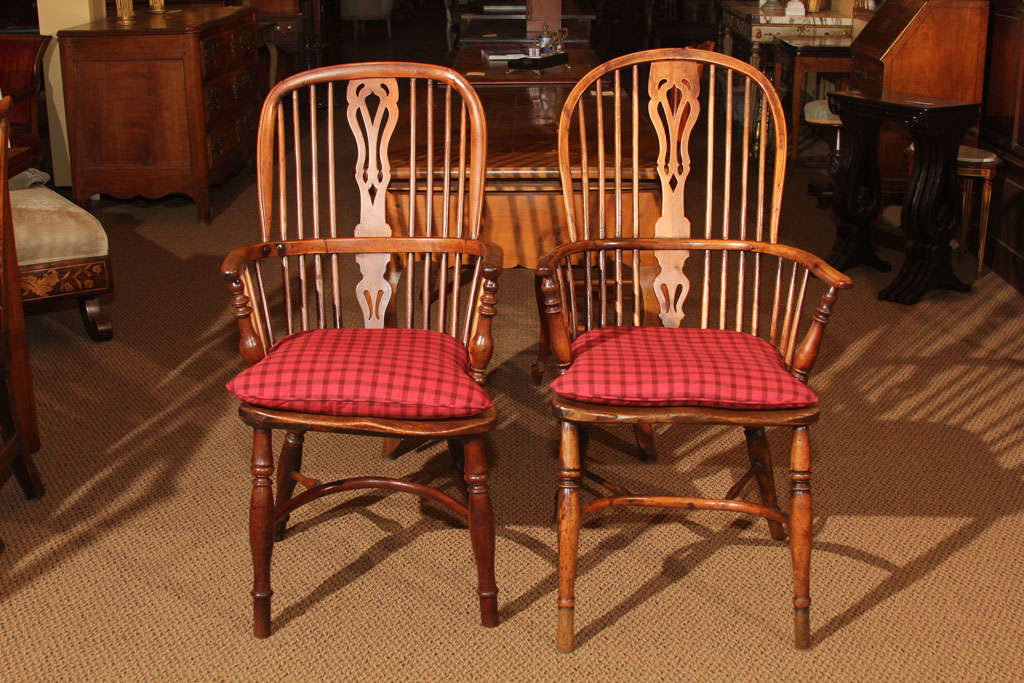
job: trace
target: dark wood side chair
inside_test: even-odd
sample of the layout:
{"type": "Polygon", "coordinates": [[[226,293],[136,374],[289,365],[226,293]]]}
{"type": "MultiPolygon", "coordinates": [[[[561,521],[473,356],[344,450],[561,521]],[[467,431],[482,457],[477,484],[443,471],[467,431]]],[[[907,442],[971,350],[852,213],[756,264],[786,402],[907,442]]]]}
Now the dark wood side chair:
{"type": "Polygon", "coordinates": [[[1,34],[0,39],[0,92],[14,99],[10,113],[12,144],[17,147],[29,147],[34,156],[37,161],[42,151],[42,144],[40,138],[39,103],[42,81],[42,58],[52,37],[43,35],[1,34]]]}
{"type": "Polygon", "coordinates": [[[562,110],[558,133],[559,166],[571,240],[541,258],[537,271],[541,316],[560,376],[552,382],[553,409],[561,428],[557,508],[559,546],[557,647],[566,652],[573,648],[577,543],[581,520],[608,507],[631,506],[724,510],[763,516],[774,539],[783,540],[788,526],[793,561],[796,647],[809,647],[808,576],[811,540],[810,451],[807,428],[819,416],[818,398],[806,383],[839,290],[853,283],[811,253],[777,243],[786,154],[785,118],[778,96],[765,76],[744,62],[717,53],[693,49],[660,49],[623,56],[593,69],[573,88],[562,110]],[[727,424],[744,428],[750,469],[722,498],[635,494],[584,470],[587,431],[600,424],[647,425],[654,423],[727,424]],[[790,458],[791,501],[788,514],[777,506],[766,426],[793,428],[790,458]],[[660,215],[644,216],[637,211],[647,182],[661,195],[660,215]],[[592,478],[609,493],[583,506],[579,488],[584,475],[592,478]],[[803,316],[810,274],[824,292],[814,313],[803,316]],[[759,487],[760,503],[736,500],[751,478],[759,487]],[[658,142],[646,147],[638,143],[644,128],[654,127],[658,142]],[[751,154],[757,128],[762,145],[751,154]]]}
{"type": "MultiPolygon", "coordinates": [[[[0,102],[0,486],[13,473],[28,499],[41,496],[44,490],[40,477],[31,457],[39,448],[38,428],[20,292],[20,279],[13,233],[8,186],[8,145],[10,124],[8,116],[12,103],[12,97],[4,97],[0,102]]],[[[0,552],[4,549],[0,539],[0,552]]]]}
{"type": "Polygon", "coordinates": [[[331,493],[364,489],[402,490],[436,502],[467,521],[478,573],[478,594],[483,626],[497,625],[497,592],[494,576],[494,530],[483,435],[495,426],[496,411],[482,386],[492,351],[491,328],[501,264],[501,248],[479,240],[486,159],[486,119],[477,95],[463,76],[445,67],[413,63],[383,62],[329,66],[297,74],[280,82],[270,92],[261,112],[257,156],[261,242],[233,250],[223,264],[241,334],[240,351],[249,367],[227,385],[241,401],[240,416],[254,430],[250,538],[253,561],[254,632],[258,638],[270,635],[270,561],[274,541],[282,539],[291,511],[331,493]],[[427,484],[420,473],[408,480],[372,476],[321,482],[300,473],[304,436],[307,431],[445,439],[465,482],[466,504],[427,484]],[[354,177],[359,199],[358,213],[339,209],[338,187],[346,175],[336,164],[335,136],[353,134],[358,149],[354,177]],[[285,432],[273,493],[272,429],[285,432]],[[389,154],[393,136],[408,138],[407,158],[389,154]],[[345,236],[344,220],[356,223],[353,237],[345,236]],[[296,482],[307,489],[293,496],[296,482]]]}

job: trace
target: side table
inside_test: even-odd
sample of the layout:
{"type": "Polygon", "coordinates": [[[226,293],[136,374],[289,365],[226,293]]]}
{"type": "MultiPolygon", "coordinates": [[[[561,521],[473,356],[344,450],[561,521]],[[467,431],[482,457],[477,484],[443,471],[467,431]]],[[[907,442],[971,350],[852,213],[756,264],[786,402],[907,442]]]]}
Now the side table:
{"type": "Polygon", "coordinates": [[[856,91],[843,91],[829,94],[829,108],[842,119],[844,144],[832,171],[835,193],[833,205],[837,218],[837,238],[827,261],[842,272],[863,263],[887,273],[891,267],[876,255],[871,244],[871,230],[880,209],[880,188],[878,164],[878,133],[883,121],[893,121],[903,125],[913,138],[916,150],[912,175],[905,194],[901,222],[906,239],[904,264],[894,280],[878,294],[878,298],[905,304],[915,304],[928,289],[943,289],[963,292],[971,289],[953,273],[950,243],[960,214],[960,192],[956,177],[957,150],[963,135],[977,119],[981,104],[883,90],[872,94],[856,91]]]}
{"type": "Polygon", "coordinates": [[[792,160],[796,155],[799,129],[801,118],[804,81],[808,73],[826,73],[847,74],[851,72],[851,37],[828,36],[812,37],[778,37],[774,42],[775,56],[775,87],[780,88],[782,81],[784,62],[792,63],[792,86],[791,123],[788,142],[789,147],[787,156],[792,160]]]}

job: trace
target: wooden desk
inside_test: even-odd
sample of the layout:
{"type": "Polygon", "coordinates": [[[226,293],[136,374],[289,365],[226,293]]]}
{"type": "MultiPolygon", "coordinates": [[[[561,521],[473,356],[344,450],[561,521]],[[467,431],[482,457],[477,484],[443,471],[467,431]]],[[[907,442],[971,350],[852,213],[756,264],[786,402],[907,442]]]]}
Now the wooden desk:
{"type": "Polygon", "coordinates": [[[873,96],[856,90],[829,94],[829,107],[842,118],[844,142],[838,164],[833,165],[834,198],[833,205],[838,219],[836,241],[827,259],[830,264],[843,271],[862,264],[888,271],[891,267],[875,254],[871,242],[871,232],[881,204],[878,159],[879,132],[883,122],[892,121],[906,128],[915,143],[914,170],[906,190],[901,219],[902,229],[906,237],[906,259],[895,279],[878,294],[878,298],[905,304],[915,304],[929,289],[944,289],[963,292],[971,288],[956,277],[952,269],[950,244],[960,211],[960,193],[955,173],[958,146],[968,128],[977,120],[980,104],[882,90],[873,96]]]}
{"type": "Polygon", "coordinates": [[[775,84],[777,89],[782,85],[783,64],[789,62],[792,66],[792,85],[791,123],[788,142],[789,147],[787,156],[792,160],[796,155],[799,127],[801,118],[804,81],[808,73],[837,73],[848,74],[851,70],[851,53],[850,49],[851,37],[803,37],[777,38],[774,44],[775,52],[775,84]]]}
{"type": "Polygon", "coordinates": [[[734,54],[734,45],[736,38],[751,44],[751,56],[750,63],[761,69],[761,50],[763,45],[770,44],[777,38],[810,37],[839,37],[852,38],[852,18],[832,12],[807,13],[804,17],[786,16],[783,10],[766,10],[759,8],[756,2],[746,2],[738,0],[721,0],[720,43],[727,54],[734,54]]]}

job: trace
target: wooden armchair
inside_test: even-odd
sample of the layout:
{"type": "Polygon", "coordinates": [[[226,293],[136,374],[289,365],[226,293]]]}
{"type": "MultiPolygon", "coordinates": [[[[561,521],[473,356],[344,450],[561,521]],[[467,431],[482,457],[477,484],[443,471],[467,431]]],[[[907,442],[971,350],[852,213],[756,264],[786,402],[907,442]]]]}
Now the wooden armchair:
{"type": "Polygon", "coordinates": [[[52,37],[42,35],[0,34],[0,93],[12,97],[13,102],[9,116],[11,125],[11,142],[16,147],[27,147],[31,149],[35,159],[39,159],[42,149],[39,126],[39,99],[42,83],[42,58],[52,37]]]}
{"type": "MultiPolygon", "coordinates": [[[[31,457],[39,448],[39,437],[24,321],[20,296],[18,267],[9,200],[7,164],[9,126],[8,113],[12,105],[12,97],[4,97],[0,102],[0,486],[13,473],[27,497],[36,498],[43,494],[43,485],[31,457]]],[[[4,549],[0,539],[0,552],[4,549]]]]}
{"type": "Polygon", "coordinates": [[[495,409],[481,386],[492,351],[491,325],[501,264],[501,249],[479,240],[486,152],[485,118],[479,99],[462,75],[441,66],[384,62],[326,67],[290,76],[272,89],[262,109],[258,142],[258,187],[261,242],[232,251],[223,264],[241,334],[240,351],[249,367],[227,385],[242,402],[239,415],[254,431],[250,517],[255,636],[270,634],[270,559],[274,542],[284,536],[289,515],[300,506],[331,493],[373,488],[405,491],[436,502],[467,521],[477,566],[481,622],[488,627],[498,623],[493,563],[494,532],[482,435],[495,426],[495,409]],[[432,475],[415,474],[408,480],[369,476],[322,483],[299,472],[306,432],[332,432],[445,439],[465,482],[466,504],[429,485],[432,475]],[[341,212],[336,199],[343,174],[336,168],[335,135],[354,134],[357,148],[355,179],[360,203],[354,237],[342,237],[345,219],[356,224],[355,212],[341,212]],[[392,183],[391,141],[398,124],[410,143],[405,184],[392,183]],[[276,497],[272,489],[271,431],[286,432],[277,467],[276,497]],[[393,202],[396,194],[406,198],[404,214],[393,202]],[[293,496],[296,482],[307,489],[293,496]]]}
{"type": "Polygon", "coordinates": [[[560,376],[552,384],[554,412],[561,425],[558,497],[559,572],[557,645],[563,652],[573,648],[577,540],[582,519],[608,507],[630,506],[724,510],[763,516],[774,539],[784,540],[788,525],[794,572],[795,640],[798,648],[809,647],[808,592],[811,520],[809,425],[818,418],[818,398],[806,384],[839,289],[850,287],[852,281],[812,254],[776,243],[786,158],[785,118],[776,92],[761,72],[734,58],[703,50],[663,49],[627,55],[595,68],[576,85],[562,109],[558,134],[561,181],[572,241],[543,256],[538,267],[538,299],[545,335],[541,345],[553,351],[560,376]],[[634,494],[584,469],[588,429],[615,423],[648,429],[652,423],[727,424],[744,428],[751,468],[722,498],[634,494]],[[793,428],[790,462],[791,498],[788,514],[777,506],[766,425],[793,428]],[[645,178],[653,178],[661,192],[661,215],[643,216],[638,209],[645,178]],[[582,506],[579,485],[584,475],[592,478],[609,493],[582,506]],[[810,316],[803,315],[811,274],[823,284],[820,303],[810,316]],[[654,127],[658,143],[648,150],[638,144],[638,129],[654,127]],[[735,500],[752,478],[760,492],[760,503],[735,500]],[[601,113],[607,100],[613,114],[601,113]]]}

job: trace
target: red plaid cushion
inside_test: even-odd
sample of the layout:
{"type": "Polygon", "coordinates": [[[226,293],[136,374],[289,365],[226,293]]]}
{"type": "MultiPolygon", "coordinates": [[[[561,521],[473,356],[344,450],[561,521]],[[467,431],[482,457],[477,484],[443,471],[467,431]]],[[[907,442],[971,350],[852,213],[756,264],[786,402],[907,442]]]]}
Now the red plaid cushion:
{"type": "Polygon", "coordinates": [[[467,417],[479,414],[493,405],[487,394],[468,374],[468,355],[465,347],[451,336],[430,330],[408,329],[322,329],[294,334],[279,341],[263,359],[228,382],[227,389],[240,400],[257,406],[336,416],[358,416],[404,419],[439,419],[467,417]]]}
{"type": "Polygon", "coordinates": [[[778,352],[766,341],[745,333],[723,330],[647,327],[611,327],[589,331],[572,343],[574,361],[567,373],[552,382],[551,389],[560,396],[585,402],[616,405],[659,406],[698,406],[743,409],[776,409],[808,406],[818,402],[815,393],[788,373],[778,352]]]}

